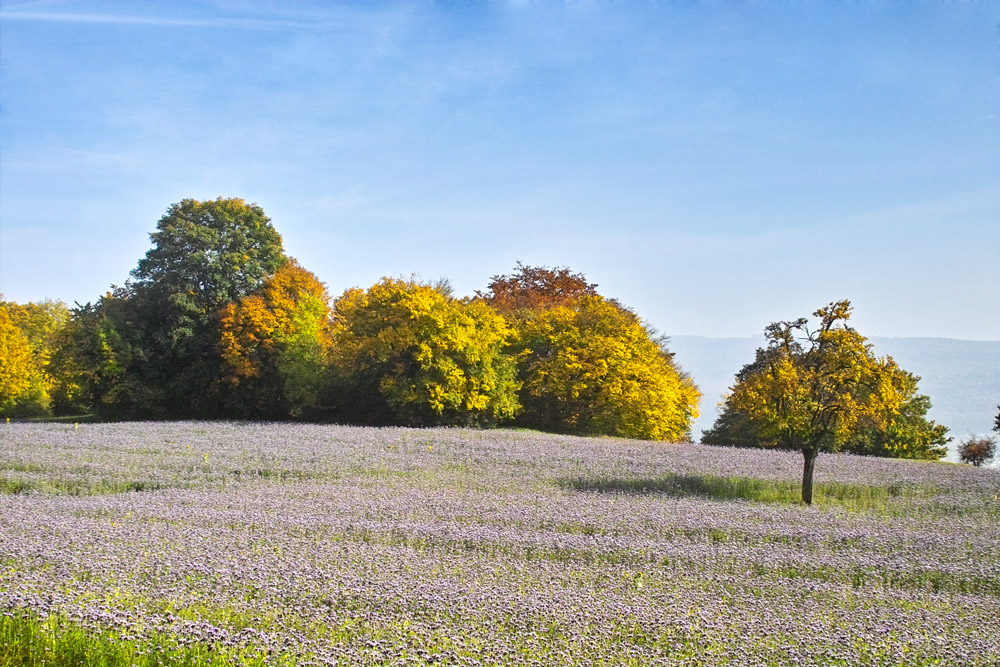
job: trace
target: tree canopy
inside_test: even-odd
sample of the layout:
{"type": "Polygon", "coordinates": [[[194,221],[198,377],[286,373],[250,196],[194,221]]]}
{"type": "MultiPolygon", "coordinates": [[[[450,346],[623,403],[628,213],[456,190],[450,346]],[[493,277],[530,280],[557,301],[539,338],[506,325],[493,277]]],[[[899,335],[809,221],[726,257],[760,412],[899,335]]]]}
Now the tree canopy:
{"type": "Polygon", "coordinates": [[[807,319],[773,323],[764,331],[769,345],[757,351],[755,360],[741,369],[715,425],[701,440],[707,444],[773,447],[802,451],[804,459],[802,498],[807,504],[812,502],[812,477],[816,458],[821,451],[855,450],[859,453],[908,456],[914,458],[939,458],[944,455],[945,430],[924,419],[930,401],[915,394],[917,378],[901,370],[890,357],[876,358],[865,338],[847,324],[852,312],[849,301],[831,303],[813,314],[820,322],[812,329],[807,319]]]}
{"type": "MultiPolygon", "coordinates": [[[[124,285],[71,311],[58,303],[0,305],[0,413],[93,412],[106,419],[215,417],[332,419],[368,424],[513,424],[559,432],[685,442],[698,412],[699,390],[675,362],[666,341],[629,309],[597,293],[597,285],[565,267],[533,267],[518,263],[511,275],[493,275],[486,291],[473,298],[454,298],[449,285],[387,278],[367,289],[350,288],[332,304],[324,283],[283,252],[281,238],[259,206],[237,199],[187,200],[170,206],[151,235],[152,245],[124,285]]],[[[847,325],[851,307],[845,300],[818,310],[815,331],[804,318],[767,327],[768,344],[740,372],[721,416],[703,438],[703,443],[798,449],[804,453],[803,498],[811,501],[812,464],[820,451],[845,451],[882,456],[937,459],[946,453],[947,429],[925,418],[931,401],[916,391],[919,378],[899,368],[891,358],[875,358],[864,338],[847,325]]]]}
{"type": "Polygon", "coordinates": [[[26,335],[15,325],[6,308],[0,308],[0,415],[10,415],[31,396],[33,389],[41,383],[32,354],[31,345],[26,335]]]}
{"type": "Polygon", "coordinates": [[[530,313],[558,306],[571,306],[580,297],[597,295],[596,284],[589,283],[582,274],[572,272],[567,268],[530,267],[518,262],[516,271],[509,275],[492,276],[487,293],[477,291],[477,296],[499,311],[509,315],[514,314],[526,315],[530,313]]]}
{"type": "Polygon", "coordinates": [[[70,312],[63,303],[51,301],[22,304],[0,301],[0,308],[4,318],[0,325],[0,404],[0,415],[34,416],[44,414],[49,410],[54,394],[59,394],[58,378],[53,374],[51,366],[52,358],[58,346],[59,335],[69,318],[70,312]]]}
{"type": "Polygon", "coordinates": [[[335,302],[334,371],[338,381],[334,410],[352,421],[419,425],[440,424],[490,424],[510,418],[518,411],[516,371],[513,360],[503,352],[514,333],[504,319],[483,302],[456,300],[440,289],[411,280],[386,278],[367,290],[349,289],[335,302]]]}
{"type": "Polygon", "coordinates": [[[570,306],[555,306],[532,315],[522,326],[519,345],[521,377],[524,385],[520,396],[525,410],[521,420],[524,425],[551,431],[672,441],[689,440],[692,420],[697,417],[699,393],[693,382],[676,368],[670,355],[633,313],[599,296],[586,295],[577,298],[570,306]]]}
{"type": "Polygon", "coordinates": [[[971,436],[959,444],[958,452],[960,461],[978,467],[991,463],[995,457],[996,451],[996,441],[993,437],[987,436],[971,436]]]}
{"type": "Polygon", "coordinates": [[[330,299],[325,287],[315,275],[303,268],[294,260],[289,260],[265,280],[260,290],[238,301],[225,304],[220,313],[220,346],[223,363],[223,374],[219,389],[224,395],[227,412],[238,416],[283,418],[302,415],[304,411],[316,410],[327,383],[327,368],[332,348],[330,299]]]}
{"type": "MultiPolygon", "coordinates": [[[[157,224],[157,231],[151,234],[153,246],[131,274],[135,280],[123,293],[133,314],[128,319],[137,336],[134,360],[141,362],[127,367],[123,385],[147,397],[142,403],[169,417],[207,417],[223,415],[223,398],[213,391],[222,375],[222,362],[218,342],[221,310],[228,304],[253,294],[286,261],[281,239],[260,207],[237,199],[218,199],[204,202],[188,199],[171,206],[157,224]]],[[[118,403],[122,407],[133,401],[123,395],[118,403]]]]}
{"type": "Polygon", "coordinates": [[[224,305],[254,293],[267,277],[275,272],[285,261],[281,238],[261,208],[237,198],[220,198],[210,201],[185,200],[171,206],[157,224],[157,230],[150,235],[153,245],[132,273],[137,288],[156,300],[196,319],[216,314],[224,305]]]}

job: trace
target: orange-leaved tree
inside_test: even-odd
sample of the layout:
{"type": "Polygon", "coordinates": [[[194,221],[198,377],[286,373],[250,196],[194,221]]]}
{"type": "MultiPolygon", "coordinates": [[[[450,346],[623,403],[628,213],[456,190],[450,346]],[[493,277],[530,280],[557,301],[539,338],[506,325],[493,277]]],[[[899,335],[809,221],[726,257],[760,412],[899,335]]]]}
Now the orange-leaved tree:
{"type": "Polygon", "coordinates": [[[323,283],[294,260],[289,260],[265,280],[259,291],[221,308],[219,329],[223,374],[219,389],[223,394],[227,412],[238,416],[284,418],[315,410],[327,385],[327,371],[332,344],[330,299],[323,283]]]}
{"type": "Polygon", "coordinates": [[[518,262],[516,271],[509,275],[492,276],[487,293],[477,291],[477,296],[499,311],[508,315],[528,317],[534,312],[557,306],[572,306],[579,297],[586,296],[597,296],[596,284],[589,283],[582,274],[571,272],[567,267],[530,267],[518,262]]]}

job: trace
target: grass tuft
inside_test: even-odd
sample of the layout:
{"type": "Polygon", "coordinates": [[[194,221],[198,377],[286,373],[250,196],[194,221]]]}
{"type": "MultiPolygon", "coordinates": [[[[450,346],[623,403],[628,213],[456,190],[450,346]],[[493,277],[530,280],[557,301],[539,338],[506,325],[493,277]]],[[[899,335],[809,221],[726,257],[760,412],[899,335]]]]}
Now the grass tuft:
{"type": "Polygon", "coordinates": [[[301,656],[273,655],[259,648],[228,646],[218,642],[196,642],[181,646],[175,636],[156,633],[141,637],[130,637],[114,629],[89,629],[65,617],[53,615],[44,618],[26,613],[10,612],[0,616],[0,667],[118,667],[124,665],[135,667],[208,667],[237,665],[244,667],[300,664],[301,656]]]}

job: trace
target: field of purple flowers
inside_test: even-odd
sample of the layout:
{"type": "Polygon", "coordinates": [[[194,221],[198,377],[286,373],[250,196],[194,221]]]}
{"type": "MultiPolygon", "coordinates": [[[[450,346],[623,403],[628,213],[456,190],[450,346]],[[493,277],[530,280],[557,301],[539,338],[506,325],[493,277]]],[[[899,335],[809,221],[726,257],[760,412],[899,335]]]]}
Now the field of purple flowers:
{"type": "Polygon", "coordinates": [[[329,426],[176,422],[172,423],[0,425],[0,616],[36,618],[137,644],[149,653],[185,645],[235,649],[279,662],[356,665],[857,665],[1000,665],[1000,471],[948,464],[822,455],[817,464],[815,506],[798,505],[799,454],[500,431],[380,429],[329,426]]]}

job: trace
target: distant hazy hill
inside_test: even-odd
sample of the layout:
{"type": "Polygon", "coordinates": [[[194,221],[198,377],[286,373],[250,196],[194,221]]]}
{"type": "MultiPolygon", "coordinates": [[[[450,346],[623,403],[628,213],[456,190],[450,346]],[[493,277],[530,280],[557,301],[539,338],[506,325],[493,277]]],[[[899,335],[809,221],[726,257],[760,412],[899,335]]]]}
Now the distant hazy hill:
{"type": "MultiPolygon", "coordinates": [[[[1000,399],[1000,341],[974,341],[934,338],[869,338],[875,355],[891,355],[901,367],[921,377],[920,392],[930,396],[933,406],[928,416],[949,427],[956,442],[971,433],[984,434],[990,432],[1000,399]]],[[[696,440],[703,429],[709,428],[718,414],[717,404],[733,382],[735,373],[745,364],[752,360],[756,349],[764,344],[764,337],[730,338],[712,338],[693,336],[671,336],[669,345],[681,367],[690,374],[702,391],[701,417],[695,422],[694,435],[696,440]]]]}

